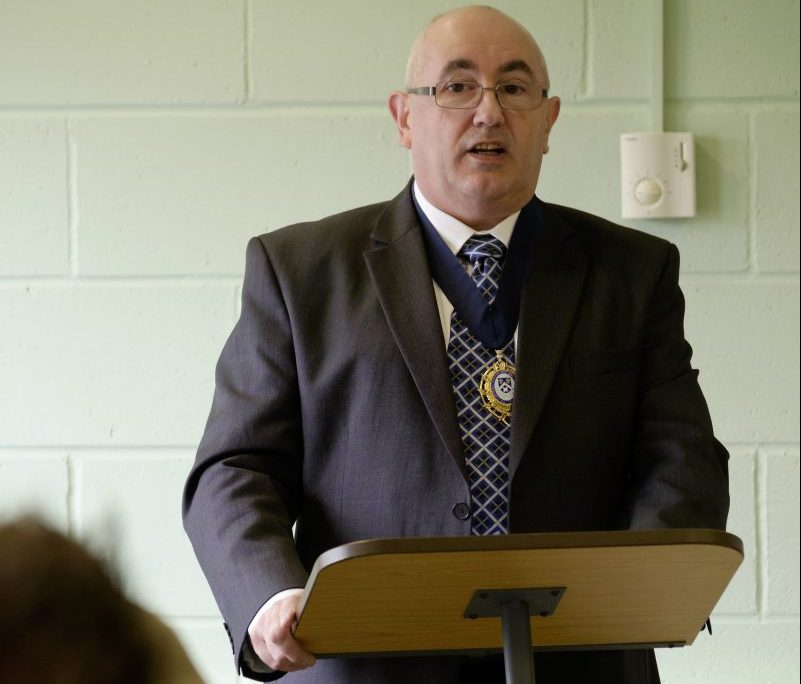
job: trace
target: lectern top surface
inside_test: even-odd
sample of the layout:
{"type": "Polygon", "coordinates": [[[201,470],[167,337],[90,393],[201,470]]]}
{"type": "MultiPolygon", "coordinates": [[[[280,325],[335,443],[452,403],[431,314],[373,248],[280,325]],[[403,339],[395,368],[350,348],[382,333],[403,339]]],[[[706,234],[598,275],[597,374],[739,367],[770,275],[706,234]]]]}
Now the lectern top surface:
{"type": "Polygon", "coordinates": [[[494,650],[502,646],[500,619],[491,617],[468,618],[467,607],[477,591],[565,588],[554,612],[546,617],[531,617],[532,643],[540,648],[599,648],[691,644],[742,560],[742,540],[716,529],[659,530],[520,534],[492,537],[411,538],[366,540],[340,546],[323,553],[316,562],[301,601],[296,636],[310,650],[320,655],[494,650]]]}

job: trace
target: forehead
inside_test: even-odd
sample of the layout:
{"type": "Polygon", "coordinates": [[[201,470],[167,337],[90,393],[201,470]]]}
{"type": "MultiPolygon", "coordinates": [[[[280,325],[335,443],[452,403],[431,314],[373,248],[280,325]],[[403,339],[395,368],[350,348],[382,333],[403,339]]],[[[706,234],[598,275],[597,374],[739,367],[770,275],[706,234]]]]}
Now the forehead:
{"type": "Polygon", "coordinates": [[[490,76],[516,69],[529,72],[540,81],[543,77],[538,51],[532,38],[524,29],[504,16],[493,13],[477,13],[443,18],[430,26],[422,41],[421,70],[426,77],[435,78],[448,71],[463,69],[490,76]]]}

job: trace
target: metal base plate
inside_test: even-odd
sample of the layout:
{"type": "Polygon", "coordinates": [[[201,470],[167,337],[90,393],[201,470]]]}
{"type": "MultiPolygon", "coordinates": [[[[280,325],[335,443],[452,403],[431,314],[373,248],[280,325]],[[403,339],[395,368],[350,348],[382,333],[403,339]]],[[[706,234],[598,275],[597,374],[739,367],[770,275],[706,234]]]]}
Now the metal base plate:
{"type": "Polygon", "coordinates": [[[515,601],[524,601],[528,606],[529,615],[547,617],[553,614],[559,602],[566,591],[566,587],[550,587],[546,588],[492,589],[482,589],[475,591],[471,600],[465,610],[464,617],[470,619],[474,619],[482,617],[502,617],[502,605],[515,601]]]}

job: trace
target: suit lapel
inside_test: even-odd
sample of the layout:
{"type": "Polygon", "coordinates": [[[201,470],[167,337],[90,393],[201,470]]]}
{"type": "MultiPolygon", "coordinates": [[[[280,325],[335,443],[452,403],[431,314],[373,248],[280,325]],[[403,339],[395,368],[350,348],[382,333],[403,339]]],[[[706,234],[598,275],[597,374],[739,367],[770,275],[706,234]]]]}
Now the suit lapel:
{"type": "Polygon", "coordinates": [[[440,332],[441,326],[420,225],[407,188],[390,203],[377,222],[372,235],[376,247],[364,253],[367,266],[392,333],[417,388],[443,442],[466,478],[466,467],[456,412],[444,341],[440,332]]]}
{"type": "MultiPolygon", "coordinates": [[[[376,246],[365,253],[366,264],[393,336],[431,418],[444,444],[466,478],[466,468],[445,347],[440,332],[440,322],[420,225],[407,188],[389,204],[376,223],[372,236],[376,246]]],[[[532,269],[523,291],[518,331],[516,387],[511,436],[510,472],[513,476],[534,431],[562,358],[579,302],[589,259],[573,235],[574,231],[548,204],[542,206],[543,223],[542,234],[538,240],[532,269]]]]}
{"type": "Polygon", "coordinates": [[[534,431],[564,352],[580,298],[587,269],[588,257],[580,247],[571,227],[548,205],[542,205],[542,234],[538,240],[531,272],[523,290],[519,322],[516,358],[517,373],[511,432],[510,477],[514,474],[534,431]]]}

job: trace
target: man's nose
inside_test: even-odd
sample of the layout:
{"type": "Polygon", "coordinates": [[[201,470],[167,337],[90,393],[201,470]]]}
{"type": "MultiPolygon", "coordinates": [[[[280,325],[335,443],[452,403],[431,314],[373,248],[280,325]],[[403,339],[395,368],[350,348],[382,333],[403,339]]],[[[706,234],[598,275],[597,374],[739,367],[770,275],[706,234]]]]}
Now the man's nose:
{"type": "Polygon", "coordinates": [[[497,91],[493,88],[488,88],[484,87],[482,96],[476,108],[474,116],[474,125],[481,125],[496,126],[501,125],[504,121],[504,113],[499,103],[497,96],[497,91]]]}

